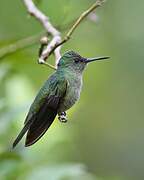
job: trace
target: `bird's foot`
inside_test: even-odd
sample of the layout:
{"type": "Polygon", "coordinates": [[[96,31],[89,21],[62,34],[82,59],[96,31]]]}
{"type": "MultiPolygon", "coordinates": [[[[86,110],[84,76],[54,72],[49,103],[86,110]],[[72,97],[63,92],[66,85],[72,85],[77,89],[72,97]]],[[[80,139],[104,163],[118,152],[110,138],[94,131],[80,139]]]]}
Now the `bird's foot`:
{"type": "Polygon", "coordinates": [[[62,112],[58,117],[59,121],[63,123],[66,123],[68,120],[66,116],[66,112],[62,112]]]}

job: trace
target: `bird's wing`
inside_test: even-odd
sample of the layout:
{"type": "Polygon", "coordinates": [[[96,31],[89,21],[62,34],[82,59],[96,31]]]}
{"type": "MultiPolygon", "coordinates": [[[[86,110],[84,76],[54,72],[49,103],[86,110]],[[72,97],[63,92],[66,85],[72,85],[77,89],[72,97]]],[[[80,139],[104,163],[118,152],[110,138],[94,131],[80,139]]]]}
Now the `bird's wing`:
{"type": "MultiPolygon", "coordinates": [[[[19,142],[26,132],[27,132],[25,146],[29,146],[35,143],[43,136],[54,120],[57,114],[57,110],[60,102],[65,95],[67,87],[67,81],[64,79],[58,79],[56,78],[53,82],[49,84],[48,89],[49,92],[45,98],[45,95],[44,95],[40,98],[36,97],[36,98],[33,104],[34,106],[36,100],[38,104],[38,100],[40,101],[40,105],[37,109],[37,112],[34,113],[30,111],[29,112],[25,121],[24,126],[20,133],[17,137],[13,144],[13,147],[15,147],[19,142]]],[[[42,87],[41,91],[45,90],[42,87]]]]}

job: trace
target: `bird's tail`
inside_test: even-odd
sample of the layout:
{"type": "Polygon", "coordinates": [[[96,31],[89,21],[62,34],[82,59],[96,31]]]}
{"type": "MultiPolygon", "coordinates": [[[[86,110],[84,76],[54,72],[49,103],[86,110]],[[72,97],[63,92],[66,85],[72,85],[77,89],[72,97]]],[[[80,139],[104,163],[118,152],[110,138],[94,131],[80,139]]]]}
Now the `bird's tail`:
{"type": "Polygon", "coordinates": [[[35,143],[43,136],[54,120],[57,114],[57,110],[50,107],[49,107],[48,103],[44,103],[43,105],[38,112],[35,115],[34,114],[30,120],[26,121],[24,128],[22,129],[20,133],[17,137],[13,144],[13,148],[17,145],[27,131],[27,134],[25,144],[26,147],[31,145],[35,143]]]}
{"type": "Polygon", "coordinates": [[[48,108],[44,114],[43,112],[43,117],[37,117],[36,121],[33,122],[29,129],[27,134],[26,139],[25,145],[26,147],[31,145],[35,143],[43,136],[50,126],[54,120],[57,114],[57,111],[49,108],[49,110],[48,108]]]}
{"type": "Polygon", "coordinates": [[[30,127],[31,124],[30,123],[26,123],[25,125],[15,140],[13,144],[13,148],[17,145],[27,131],[30,127]]]}

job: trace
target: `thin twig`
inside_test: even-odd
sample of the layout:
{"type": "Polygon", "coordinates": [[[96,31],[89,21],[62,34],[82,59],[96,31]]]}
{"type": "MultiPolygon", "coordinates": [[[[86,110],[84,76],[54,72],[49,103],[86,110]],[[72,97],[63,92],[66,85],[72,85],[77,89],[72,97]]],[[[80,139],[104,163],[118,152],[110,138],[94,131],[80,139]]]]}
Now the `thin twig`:
{"type": "Polygon", "coordinates": [[[58,69],[54,66],[46,62],[44,63],[43,64],[54,70],[58,69]]]}

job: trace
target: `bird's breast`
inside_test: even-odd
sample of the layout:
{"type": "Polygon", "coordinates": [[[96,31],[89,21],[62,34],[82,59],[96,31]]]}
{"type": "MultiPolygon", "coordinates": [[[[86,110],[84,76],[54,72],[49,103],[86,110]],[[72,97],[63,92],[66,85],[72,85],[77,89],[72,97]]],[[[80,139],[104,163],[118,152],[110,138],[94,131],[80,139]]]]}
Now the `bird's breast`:
{"type": "Polygon", "coordinates": [[[60,105],[60,108],[59,108],[61,112],[65,111],[72,107],[76,102],[79,99],[82,85],[82,80],[81,75],[79,78],[78,76],[74,78],[67,78],[68,85],[67,86],[66,94],[62,101],[60,105]]]}

